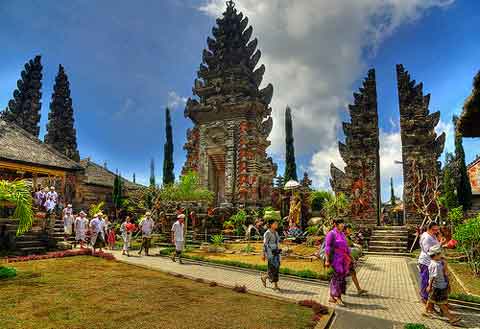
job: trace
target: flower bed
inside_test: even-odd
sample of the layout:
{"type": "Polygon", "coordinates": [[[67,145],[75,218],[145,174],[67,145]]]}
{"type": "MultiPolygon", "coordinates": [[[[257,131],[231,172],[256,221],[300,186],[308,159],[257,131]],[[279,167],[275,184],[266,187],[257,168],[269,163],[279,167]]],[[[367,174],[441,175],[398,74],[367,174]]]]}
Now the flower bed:
{"type": "MultiPolygon", "coordinates": [[[[71,250],[51,252],[44,254],[40,255],[36,255],[20,256],[11,258],[7,258],[7,263],[23,262],[27,261],[48,259],[55,258],[60,258],[76,256],[81,256],[92,255],[91,249],[79,249],[77,250],[71,250]]],[[[103,258],[109,260],[114,260],[115,258],[113,254],[102,252],[97,252],[92,256],[103,258]]]]}

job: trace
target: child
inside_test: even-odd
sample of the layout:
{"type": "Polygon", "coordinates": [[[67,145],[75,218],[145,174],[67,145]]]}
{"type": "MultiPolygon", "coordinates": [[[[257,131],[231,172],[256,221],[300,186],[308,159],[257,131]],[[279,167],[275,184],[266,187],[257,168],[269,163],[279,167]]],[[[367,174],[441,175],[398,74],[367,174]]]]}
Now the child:
{"type": "Polygon", "coordinates": [[[442,249],[440,245],[436,245],[431,247],[428,253],[431,259],[431,262],[428,268],[429,270],[429,282],[426,290],[429,294],[428,300],[426,306],[425,316],[429,316],[433,311],[433,307],[435,304],[439,306],[444,315],[448,316],[449,323],[453,325],[458,324],[461,319],[450,313],[448,306],[448,297],[450,288],[448,281],[448,276],[445,264],[441,257],[442,249]]]}
{"type": "Polygon", "coordinates": [[[109,221],[109,219],[107,215],[104,216],[104,220],[106,227],[107,234],[106,238],[108,247],[110,250],[114,250],[115,243],[116,237],[114,223],[109,221]]]}

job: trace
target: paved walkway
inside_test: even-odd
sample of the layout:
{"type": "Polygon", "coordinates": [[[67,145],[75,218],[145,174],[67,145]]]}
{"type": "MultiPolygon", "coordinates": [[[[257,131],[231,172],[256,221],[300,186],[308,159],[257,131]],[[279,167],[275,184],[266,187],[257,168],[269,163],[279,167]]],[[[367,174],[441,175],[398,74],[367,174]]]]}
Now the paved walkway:
{"type": "MultiPolygon", "coordinates": [[[[345,297],[346,308],[337,308],[338,319],[335,321],[334,328],[366,329],[379,328],[403,328],[403,323],[423,323],[430,329],[452,328],[446,322],[439,319],[427,319],[421,316],[423,308],[417,297],[416,287],[408,267],[409,258],[399,257],[374,256],[366,256],[357,273],[359,280],[365,289],[369,290],[369,295],[362,297],[356,296],[353,292],[345,297]]],[[[276,297],[298,300],[313,299],[323,304],[328,304],[328,286],[320,284],[303,282],[285,278],[280,281],[281,292],[277,292],[262,286],[257,273],[193,264],[180,265],[162,257],[130,257],[122,256],[120,251],[113,251],[114,255],[121,261],[162,271],[180,274],[192,278],[199,278],[216,282],[227,286],[244,285],[251,291],[276,297]]],[[[480,312],[474,313],[460,310],[466,328],[480,328],[480,312]]],[[[348,291],[355,292],[354,288],[349,286],[348,291]]]]}

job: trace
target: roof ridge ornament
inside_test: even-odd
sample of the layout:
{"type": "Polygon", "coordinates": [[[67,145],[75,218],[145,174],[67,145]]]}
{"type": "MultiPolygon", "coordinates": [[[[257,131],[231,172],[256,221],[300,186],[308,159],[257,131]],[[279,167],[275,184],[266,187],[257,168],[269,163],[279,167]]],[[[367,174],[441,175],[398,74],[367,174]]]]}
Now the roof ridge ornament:
{"type": "Polygon", "coordinates": [[[226,1],[226,4],[227,8],[234,8],[235,6],[235,4],[233,0],[230,0],[226,1]]]}

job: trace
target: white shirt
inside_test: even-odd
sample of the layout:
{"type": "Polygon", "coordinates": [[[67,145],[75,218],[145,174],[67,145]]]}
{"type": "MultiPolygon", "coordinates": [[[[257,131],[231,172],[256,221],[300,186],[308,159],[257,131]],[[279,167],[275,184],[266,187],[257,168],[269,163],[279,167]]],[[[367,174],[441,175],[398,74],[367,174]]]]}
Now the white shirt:
{"type": "Polygon", "coordinates": [[[177,220],[173,225],[171,231],[174,232],[175,241],[183,241],[184,239],[184,226],[183,222],[182,224],[177,220]]]}
{"type": "Polygon", "coordinates": [[[149,218],[146,218],[142,220],[141,225],[141,229],[143,234],[145,235],[149,235],[152,233],[154,225],[154,223],[153,219],[149,218]]]}
{"type": "Polygon", "coordinates": [[[54,209],[56,205],[54,201],[52,200],[47,200],[44,205],[47,211],[49,211],[54,209]]]}
{"type": "Polygon", "coordinates": [[[87,218],[77,217],[74,223],[75,229],[77,231],[85,231],[87,228],[88,222],[87,218]]]}
{"type": "Polygon", "coordinates": [[[94,233],[96,233],[103,232],[104,228],[104,221],[99,219],[100,218],[96,217],[90,222],[90,227],[91,227],[94,233]]]}
{"type": "Polygon", "coordinates": [[[425,232],[421,235],[419,245],[420,243],[421,252],[418,261],[418,263],[423,265],[428,266],[430,265],[431,259],[428,253],[431,247],[432,247],[439,244],[438,240],[433,236],[432,236],[427,232],[425,232]]]}
{"type": "Polygon", "coordinates": [[[432,285],[434,288],[443,289],[447,288],[448,286],[447,279],[446,281],[444,270],[444,264],[440,261],[431,260],[431,262],[429,266],[429,279],[433,281],[432,285]]]}
{"type": "Polygon", "coordinates": [[[56,203],[58,198],[58,195],[56,191],[49,191],[46,195],[47,199],[51,197],[54,202],[56,203]]]}

